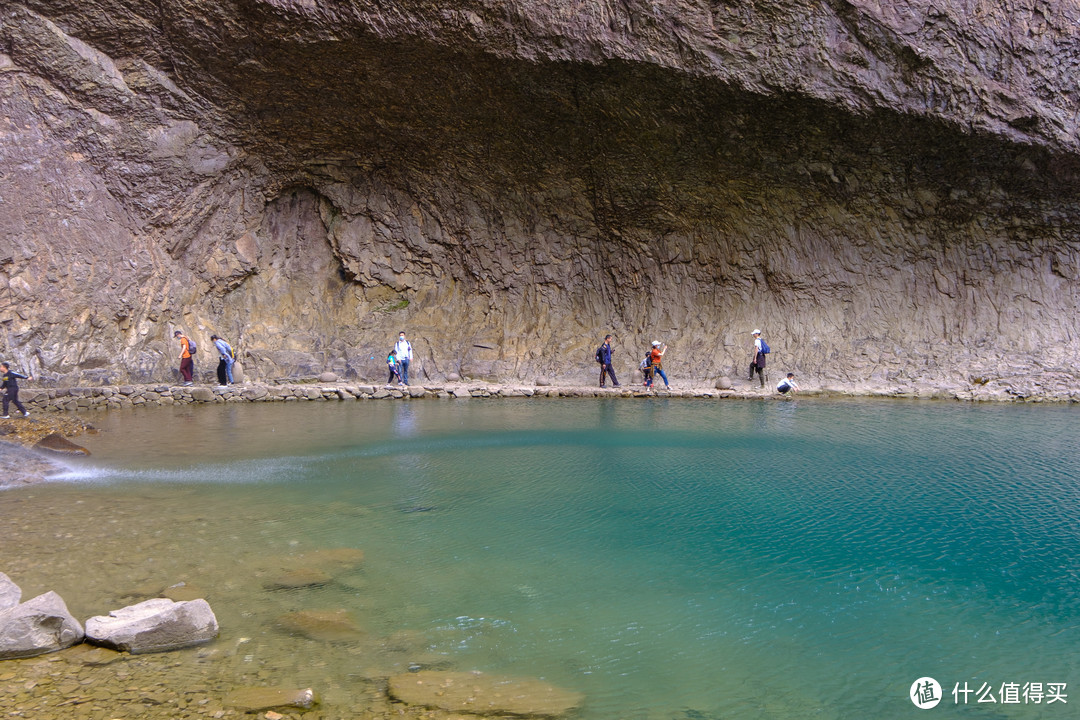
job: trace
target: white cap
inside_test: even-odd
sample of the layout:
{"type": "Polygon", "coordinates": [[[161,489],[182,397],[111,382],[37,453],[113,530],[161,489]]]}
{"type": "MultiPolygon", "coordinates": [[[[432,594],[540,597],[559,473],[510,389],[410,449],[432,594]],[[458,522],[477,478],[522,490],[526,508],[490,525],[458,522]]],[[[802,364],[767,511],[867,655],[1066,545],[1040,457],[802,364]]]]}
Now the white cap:
{"type": "Polygon", "coordinates": [[[754,329],[756,330],[752,331],[752,335],[756,335],[761,334],[761,331],[758,329],[754,329]]]}
{"type": "Polygon", "coordinates": [[[659,346],[662,344],[658,341],[652,341],[652,346],[659,346]]]}

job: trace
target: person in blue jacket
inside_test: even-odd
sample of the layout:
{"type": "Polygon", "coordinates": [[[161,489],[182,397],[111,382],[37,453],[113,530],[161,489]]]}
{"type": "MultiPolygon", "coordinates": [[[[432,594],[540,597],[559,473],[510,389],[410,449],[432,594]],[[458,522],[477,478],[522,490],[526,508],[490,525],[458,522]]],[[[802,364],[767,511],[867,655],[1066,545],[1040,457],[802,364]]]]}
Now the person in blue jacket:
{"type": "Polygon", "coordinates": [[[10,365],[6,361],[0,364],[0,388],[4,393],[2,403],[3,412],[2,419],[9,419],[9,407],[10,403],[14,403],[15,407],[24,417],[28,417],[29,414],[18,398],[19,389],[17,379],[27,379],[32,380],[33,376],[27,376],[10,370],[10,365]]]}
{"type": "Polygon", "coordinates": [[[612,363],[612,350],[611,345],[612,335],[608,334],[605,338],[597,353],[597,358],[600,365],[600,380],[599,385],[601,388],[605,387],[605,382],[606,376],[610,376],[614,388],[620,387],[612,363]]]}
{"type": "Polygon", "coordinates": [[[217,369],[217,374],[219,387],[233,384],[232,366],[235,361],[234,353],[232,347],[222,338],[216,335],[211,335],[211,340],[219,354],[219,363],[217,369]]]}

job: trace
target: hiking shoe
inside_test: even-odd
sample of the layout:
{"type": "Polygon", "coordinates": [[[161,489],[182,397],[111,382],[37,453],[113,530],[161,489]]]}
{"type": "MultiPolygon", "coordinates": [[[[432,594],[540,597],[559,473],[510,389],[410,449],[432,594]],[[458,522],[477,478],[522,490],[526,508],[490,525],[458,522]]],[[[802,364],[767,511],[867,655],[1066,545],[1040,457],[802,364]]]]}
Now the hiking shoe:
{"type": "Polygon", "coordinates": [[[10,415],[2,415],[4,416],[0,416],[0,419],[10,419],[10,415]]]}
{"type": "Polygon", "coordinates": [[[25,418],[29,417],[29,413],[27,412],[25,412],[21,415],[25,418]]]}

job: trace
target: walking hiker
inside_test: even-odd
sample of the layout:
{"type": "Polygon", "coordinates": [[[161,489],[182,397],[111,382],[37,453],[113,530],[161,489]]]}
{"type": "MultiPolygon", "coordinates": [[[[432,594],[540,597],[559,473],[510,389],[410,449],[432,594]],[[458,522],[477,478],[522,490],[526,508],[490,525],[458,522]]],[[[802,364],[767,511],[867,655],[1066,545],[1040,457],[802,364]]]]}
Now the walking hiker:
{"type": "Polygon", "coordinates": [[[18,398],[19,389],[17,379],[26,379],[33,380],[33,375],[27,376],[10,370],[10,365],[6,361],[0,364],[0,388],[4,393],[2,403],[3,414],[2,419],[9,419],[9,404],[13,402],[17,410],[21,413],[23,417],[28,417],[29,414],[18,398]]]}
{"type": "Polygon", "coordinates": [[[404,331],[401,331],[394,346],[394,350],[399,370],[399,385],[406,386],[409,384],[408,375],[409,366],[413,356],[413,351],[404,331]]]}
{"type": "MultiPolygon", "coordinates": [[[[665,385],[665,389],[669,388],[669,384],[668,379],[662,368],[662,359],[667,349],[666,344],[662,345],[659,341],[653,341],[650,356],[651,364],[654,375],[659,375],[664,381],[665,385]]],[[[651,377],[648,387],[652,386],[651,377]]]]}
{"type": "Polygon", "coordinates": [[[596,360],[600,366],[600,377],[599,386],[605,388],[605,378],[609,375],[612,381],[613,387],[620,387],[619,383],[612,365],[612,350],[611,345],[612,335],[609,334],[605,336],[603,344],[597,349],[596,356],[596,360]]]}
{"type": "Polygon", "coordinates": [[[235,354],[232,347],[223,339],[215,335],[211,335],[211,339],[219,353],[219,363],[217,369],[218,385],[222,387],[233,384],[232,367],[235,360],[235,354]]]}
{"type": "Polygon", "coordinates": [[[193,376],[193,355],[195,351],[195,345],[179,330],[174,331],[174,338],[178,339],[181,346],[179,370],[183,378],[182,385],[189,386],[193,384],[192,380],[193,376]]]}
{"type": "Polygon", "coordinates": [[[761,387],[764,388],[764,372],[766,364],[766,356],[770,351],[768,345],[761,337],[761,332],[758,328],[751,333],[754,337],[753,354],[753,358],[750,365],[748,381],[752,382],[754,378],[754,373],[757,372],[761,387]]]}
{"type": "Polygon", "coordinates": [[[393,382],[396,377],[400,383],[400,375],[398,369],[398,365],[396,357],[396,350],[392,349],[387,357],[387,364],[389,372],[389,376],[387,382],[388,387],[393,382]]]}

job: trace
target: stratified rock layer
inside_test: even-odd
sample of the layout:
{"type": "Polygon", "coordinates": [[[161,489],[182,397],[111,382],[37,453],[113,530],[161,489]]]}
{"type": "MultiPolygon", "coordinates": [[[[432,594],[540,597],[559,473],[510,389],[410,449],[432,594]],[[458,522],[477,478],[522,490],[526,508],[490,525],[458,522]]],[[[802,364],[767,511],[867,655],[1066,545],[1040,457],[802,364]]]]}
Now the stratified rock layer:
{"type": "Polygon", "coordinates": [[[111,383],[175,379],[177,326],[202,341],[195,368],[205,379],[216,362],[207,336],[216,331],[238,348],[245,376],[258,380],[332,373],[346,380],[382,380],[385,354],[398,329],[408,329],[416,354],[411,374],[419,380],[557,378],[563,382],[593,375],[592,351],[606,331],[616,334],[616,352],[632,358],[654,338],[668,343],[668,374],[701,379],[745,373],[752,329],[760,325],[773,348],[772,368],[860,389],[914,383],[958,388],[1032,377],[1029,394],[1064,397],[1075,385],[1080,347],[1077,42],[1080,10],[1071,2],[847,1],[544,3],[302,3],[285,0],[24,0],[0,11],[0,213],[0,353],[49,382],[111,383]]]}

